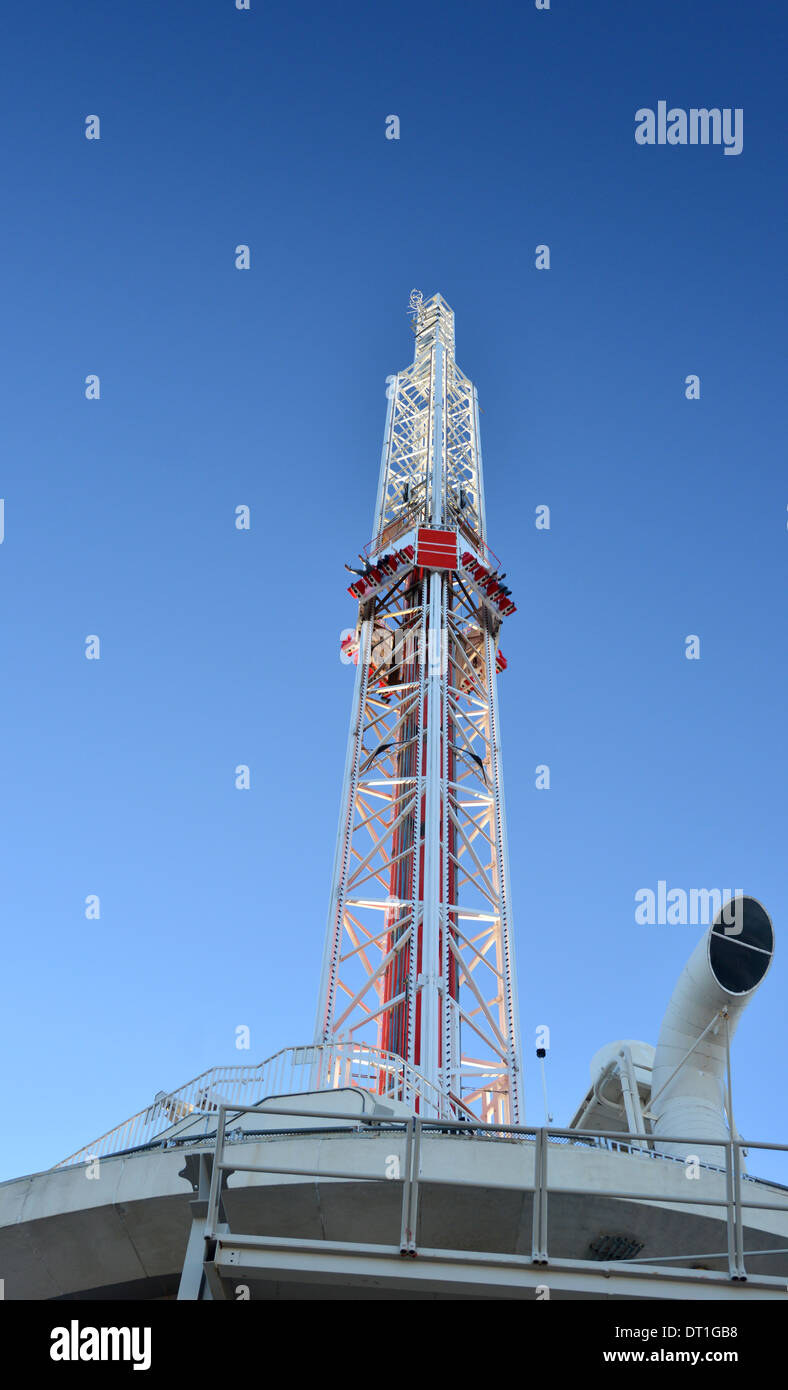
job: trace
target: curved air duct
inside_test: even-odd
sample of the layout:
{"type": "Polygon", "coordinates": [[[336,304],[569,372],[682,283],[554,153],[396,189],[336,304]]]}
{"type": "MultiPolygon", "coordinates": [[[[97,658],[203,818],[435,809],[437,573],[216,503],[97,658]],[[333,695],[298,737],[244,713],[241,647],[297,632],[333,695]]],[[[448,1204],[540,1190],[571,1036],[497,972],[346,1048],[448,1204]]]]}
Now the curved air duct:
{"type": "MultiPolygon", "coordinates": [[[[677,983],[662,1023],[653,1066],[650,1110],[656,1135],[727,1140],[729,1135],[725,1117],[727,1058],[725,1021],[719,1011],[728,1010],[728,1037],[732,1037],[740,1016],[769,970],[774,950],[774,936],[770,916],[756,899],[736,896],[727,903],[697,945],[677,983]]],[[[704,1145],[692,1146],[658,1143],[656,1151],[682,1158],[693,1151],[701,1162],[725,1167],[726,1150],[704,1145]]]]}

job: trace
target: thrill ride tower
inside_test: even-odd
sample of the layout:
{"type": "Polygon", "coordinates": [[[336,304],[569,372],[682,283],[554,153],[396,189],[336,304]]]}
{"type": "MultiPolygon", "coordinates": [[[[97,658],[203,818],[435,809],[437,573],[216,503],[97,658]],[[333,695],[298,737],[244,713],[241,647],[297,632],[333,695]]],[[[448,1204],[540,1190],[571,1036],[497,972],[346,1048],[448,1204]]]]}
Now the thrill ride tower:
{"type": "Polygon", "coordinates": [[[239,1279],[252,1299],[342,1300],[539,1298],[548,1276],[552,1298],[784,1300],[788,1274],[788,1144],[741,1139],[734,1124],[730,1044],[737,1022],[771,968],[775,933],[760,902],[739,894],[713,915],[678,981],[656,1044],[621,1038],[596,1051],[581,1102],[568,1128],[524,1124],[496,691],[500,627],[515,606],[486,539],[476,391],[454,363],[454,316],[443,300],[413,295],[415,362],[391,381],[373,537],[350,591],[360,607],[342,648],[357,666],[315,1042],[283,1048],[256,1064],[222,1064],[150,1099],[142,1110],[48,1170],[6,1182],[0,1207],[0,1264],[11,1299],[238,1299],[239,1279]],[[746,1152],[771,1151],[776,1180],[756,1178],[743,1169],[746,1152]]]}
{"type": "Polygon", "coordinates": [[[383,1058],[403,1059],[401,1098],[417,1109],[514,1124],[522,1121],[521,1071],[496,673],[506,665],[498,646],[502,621],[515,610],[498,561],[487,545],[477,391],[455,362],[454,313],[439,294],[427,301],[415,292],[410,297],[416,348],[412,365],[389,380],[386,425],[372,535],[351,593],[359,605],[357,628],[343,642],[344,654],[357,665],[316,1028],[317,1043],[373,1050],[383,1058]]]}

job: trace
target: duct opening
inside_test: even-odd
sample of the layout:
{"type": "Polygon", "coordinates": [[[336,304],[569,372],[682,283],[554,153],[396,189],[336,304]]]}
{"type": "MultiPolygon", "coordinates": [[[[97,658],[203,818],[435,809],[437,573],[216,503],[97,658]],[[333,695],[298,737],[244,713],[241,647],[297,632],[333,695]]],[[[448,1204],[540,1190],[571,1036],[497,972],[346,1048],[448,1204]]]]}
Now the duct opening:
{"type": "Polygon", "coordinates": [[[749,993],[759,985],[768,970],[774,950],[774,938],[772,924],[764,908],[752,897],[731,900],[715,920],[709,938],[709,964],[717,983],[728,993],[738,995],[749,993]]]}

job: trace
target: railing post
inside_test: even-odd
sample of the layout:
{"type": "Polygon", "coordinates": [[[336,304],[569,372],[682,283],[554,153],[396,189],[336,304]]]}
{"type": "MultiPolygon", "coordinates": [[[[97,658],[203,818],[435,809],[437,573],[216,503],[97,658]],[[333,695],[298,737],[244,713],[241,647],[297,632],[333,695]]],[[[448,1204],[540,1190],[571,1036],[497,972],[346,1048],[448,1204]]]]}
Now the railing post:
{"type": "Polygon", "coordinates": [[[210,1238],[216,1235],[218,1220],[219,1195],[221,1191],[222,1170],[220,1166],[224,1158],[225,1131],[226,1125],[226,1109],[225,1105],[219,1105],[217,1121],[217,1130],[210,1184],[206,1222],[206,1237],[210,1238]]]}
{"type": "Polygon", "coordinates": [[[741,1281],[746,1281],[747,1275],[744,1263],[744,1247],[742,1201],[741,1148],[741,1142],[737,1139],[732,1139],[731,1144],[733,1155],[733,1178],[735,1213],[735,1253],[737,1273],[736,1277],[741,1281]]]}
{"type": "Polygon", "coordinates": [[[737,1259],[735,1243],[735,1214],[733,1168],[733,1143],[731,1139],[725,1142],[726,1166],[725,1174],[726,1182],[726,1228],[729,1277],[734,1281],[737,1277],[737,1259]]]}
{"type": "Polygon", "coordinates": [[[409,1226],[411,1175],[414,1129],[415,1121],[413,1115],[407,1120],[406,1131],[405,1169],[403,1178],[400,1247],[400,1253],[404,1255],[408,1253],[411,1232],[409,1226]]]}
{"type": "Polygon", "coordinates": [[[542,1264],[548,1262],[547,1249],[547,1151],[546,1130],[538,1127],[535,1132],[532,1237],[532,1262],[542,1264]]]}
{"type": "Polygon", "coordinates": [[[417,1235],[420,1168],[422,1125],[421,1118],[417,1115],[414,1119],[414,1136],[412,1162],[412,1170],[408,1209],[408,1240],[407,1253],[411,1256],[415,1257],[417,1253],[417,1235]]]}

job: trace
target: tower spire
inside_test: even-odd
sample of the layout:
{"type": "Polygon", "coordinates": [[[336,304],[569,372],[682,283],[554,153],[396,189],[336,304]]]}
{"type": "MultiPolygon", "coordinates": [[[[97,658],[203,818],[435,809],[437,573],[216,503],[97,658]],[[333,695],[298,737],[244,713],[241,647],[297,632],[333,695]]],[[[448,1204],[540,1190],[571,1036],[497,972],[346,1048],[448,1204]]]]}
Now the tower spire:
{"type": "Polygon", "coordinates": [[[391,1095],[390,1071],[399,1068],[401,1098],[425,1113],[474,1115],[488,1122],[517,1123],[521,1120],[519,1042],[496,676],[505,665],[498,643],[502,621],[516,610],[486,540],[477,393],[454,361],[454,313],[440,294],[426,301],[414,290],[410,301],[415,337],[414,362],[388,381],[388,407],[372,540],[366,548],[367,571],[349,590],[360,606],[353,650],[357,665],[318,1008],[317,1041],[357,1045],[391,1095]]]}

